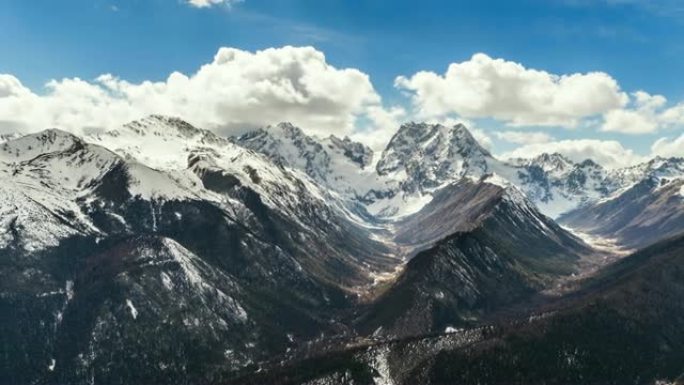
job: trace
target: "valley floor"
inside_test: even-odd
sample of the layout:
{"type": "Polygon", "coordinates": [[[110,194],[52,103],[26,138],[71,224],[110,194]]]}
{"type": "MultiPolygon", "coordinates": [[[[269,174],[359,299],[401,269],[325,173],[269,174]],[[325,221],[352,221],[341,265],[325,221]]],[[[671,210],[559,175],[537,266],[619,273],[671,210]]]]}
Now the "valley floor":
{"type": "Polygon", "coordinates": [[[562,277],[553,285],[541,293],[546,295],[557,296],[569,293],[576,289],[581,281],[591,277],[601,269],[618,261],[636,251],[631,249],[626,248],[620,245],[617,240],[598,236],[583,232],[567,227],[562,227],[566,230],[579,238],[593,249],[593,253],[584,256],[577,265],[578,271],[571,275],[562,277]]]}

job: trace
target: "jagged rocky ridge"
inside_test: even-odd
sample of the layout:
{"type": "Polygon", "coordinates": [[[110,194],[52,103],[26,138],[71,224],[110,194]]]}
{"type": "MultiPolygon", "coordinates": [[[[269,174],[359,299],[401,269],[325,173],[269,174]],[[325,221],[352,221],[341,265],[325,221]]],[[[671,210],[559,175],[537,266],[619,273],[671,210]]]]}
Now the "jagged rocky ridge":
{"type": "MultiPolygon", "coordinates": [[[[380,156],[371,163],[354,163],[335,146],[325,144],[332,139],[319,140],[288,124],[271,127],[237,138],[236,142],[303,171],[343,197],[355,202],[377,218],[395,220],[417,213],[434,198],[435,192],[463,179],[478,180],[486,178],[490,183],[517,187],[545,215],[558,219],[561,224],[597,236],[616,240],[626,248],[640,247],[675,234],[684,229],[681,218],[684,206],[678,187],[684,178],[684,158],[657,158],[635,166],[619,169],[607,169],[589,159],[577,164],[559,154],[543,154],[535,158],[504,161],[495,158],[477,142],[463,125],[449,127],[419,123],[410,123],[401,126],[380,156]],[[315,159],[326,159],[316,164],[315,159]]],[[[360,152],[372,160],[373,153],[368,149],[360,152]]]]}
{"type": "MultiPolygon", "coordinates": [[[[334,138],[322,139],[306,135],[302,130],[287,124],[269,127],[236,138],[236,143],[262,153],[279,162],[301,170],[341,195],[363,203],[368,211],[379,217],[394,218],[414,213],[430,201],[433,192],[463,178],[478,179],[487,175],[496,176],[499,183],[511,184],[519,188],[544,214],[553,218],[619,195],[635,184],[653,177],[659,178],[682,179],[684,158],[656,159],[636,166],[619,169],[607,169],[589,159],[577,164],[559,154],[543,154],[533,159],[514,159],[503,161],[495,158],[477,142],[462,124],[451,127],[421,123],[408,123],[401,126],[379,157],[369,149],[356,152],[373,161],[361,163],[354,162],[337,147],[329,144],[334,138]]],[[[358,149],[365,147],[357,142],[358,149]]]]}
{"type": "MultiPolygon", "coordinates": [[[[682,168],[654,164],[629,170],[607,171],[589,161],[576,165],[554,154],[529,161],[501,162],[480,146],[463,126],[403,125],[378,159],[371,150],[346,138],[317,139],[286,123],[229,140],[175,118],[152,116],[114,130],[80,138],[55,129],[0,143],[2,211],[0,257],[3,264],[0,303],[4,314],[18,315],[0,319],[0,383],[126,382],[195,382],[249,381],[278,362],[292,363],[361,341],[393,339],[477,327],[578,271],[580,261],[594,251],[537,210],[546,203],[583,207],[623,193],[649,175],[676,181],[682,168]]],[[[373,381],[388,363],[369,355],[373,370],[357,369],[373,381]]],[[[347,372],[335,374],[329,381],[346,383],[347,372]]],[[[674,234],[680,222],[664,221],[674,234]]]]}

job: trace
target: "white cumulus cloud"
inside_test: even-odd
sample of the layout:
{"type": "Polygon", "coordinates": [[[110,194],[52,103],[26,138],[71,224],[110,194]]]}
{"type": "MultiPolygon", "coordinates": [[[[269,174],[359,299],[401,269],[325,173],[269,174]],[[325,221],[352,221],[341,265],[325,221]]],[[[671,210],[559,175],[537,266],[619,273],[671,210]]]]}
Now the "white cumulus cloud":
{"type": "Polygon", "coordinates": [[[617,132],[629,134],[641,134],[650,133],[656,131],[659,126],[653,117],[636,110],[613,110],[606,113],[604,122],[602,126],[602,131],[613,132],[617,132]]]}
{"type": "Polygon", "coordinates": [[[663,108],[667,102],[666,98],[660,95],[652,95],[642,91],[638,91],[632,94],[631,108],[627,109],[617,109],[609,111],[604,115],[604,122],[601,129],[608,132],[617,132],[629,134],[642,134],[655,132],[659,127],[659,110],[663,108]]]}
{"type": "Polygon", "coordinates": [[[231,5],[241,1],[242,0],[187,0],[188,4],[194,7],[201,8],[205,8],[213,6],[222,4],[230,6],[231,5]]]}
{"type": "Polygon", "coordinates": [[[541,70],[529,69],[518,63],[501,59],[494,59],[480,52],[467,61],[450,64],[446,72],[442,75],[433,72],[421,71],[409,77],[399,76],[395,81],[396,87],[409,93],[420,117],[436,117],[454,114],[467,118],[494,118],[514,126],[555,126],[574,127],[583,119],[621,108],[627,103],[628,97],[620,88],[616,80],[606,73],[596,72],[556,75],[541,70]]]}
{"type": "Polygon", "coordinates": [[[612,110],[608,112],[604,115],[604,121],[601,127],[602,131],[613,132],[617,132],[627,134],[641,134],[652,133],[662,129],[670,129],[681,128],[684,124],[684,103],[679,103],[668,107],[668,101],[663,95],[652,95],[643,91],[638,91],[633,93],[627,108],[612,110]]]}
{"type": "Polygon", "coordinates": [[[385,109],[367,74],[352,68],[339,69],[327,63],[323,53],[311,47],[287,47],[252,52],[231,48],[221,48],[211,61],[192,74],[172,73],[163,81],[133,83],[108,74],[100,76],[93,81],[71,78],[49,81],[45,94],[39,95],[24,87],[18,79],[10,75],[0,75],[0,130],[36,131],[49,127],[58,127],[76,132],[91,129],[109,129],[152,113],[178,116],[202,127],[226,134],[238,134],[251,128],[288,120],[311,133],[322,135],[346,135],[354,133],[359,120],[365,121],[369,128],[385,129],[398,126],[396,121],[402,114],[402,109],[385,109]]]}
{"type": "Polygon", "coordinates": [[[657,140],[654,143],[651,148],[652,154],[653,156],[672,157],[684,157],[684,133],[678,137],[673,139],[664,137],[657,140]]]}
{"type": "Polygon", "coordinates": [[[581,162],[587,159],[590,159],[607,168],[616,168],[628,166],[636,164],[645,160],[645,158],[624,147],[620,142],[609,140],[581,139],[577,140],[563,140],[546,143],[531,144],[522,146],[512,151],[500,155],[501,159],[514,158],[529,158],[534,157],[543,153],[559,153],[576,162],[581,162]]]}
{"type": "Polygon", "coordinates": [[[500,131],[493,134],[500,139],[511,143],[520,144],[530,144],[547,143],[553,141],[554,139],[550,134],[542,132],[514,131],[500,131]]]}

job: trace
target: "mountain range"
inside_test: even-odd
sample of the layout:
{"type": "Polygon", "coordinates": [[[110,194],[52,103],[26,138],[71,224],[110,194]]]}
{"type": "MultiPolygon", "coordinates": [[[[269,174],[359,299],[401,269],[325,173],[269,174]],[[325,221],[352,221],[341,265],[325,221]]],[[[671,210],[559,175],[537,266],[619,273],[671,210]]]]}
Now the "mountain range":
{"type": "Polygon", "coordinates": [[[607,169],[589,159],[577,164],[559,154],[544,154],[531,159],[498,160],[473,137],[464,125],[403,124],[380,154],[348,138],[312,136],[286,122],[227,139],[174,117],[154,115],[109,131],[79,137],[58,129],[4,138],[0,146],[0,315],[0,384],[40,383],[247,383],[340,384],[489,383],[495,384],[650,383],[676,380],[683,372],[681,259],[684,228],[684,158],[657,159],[625,169],[607,169]]]}

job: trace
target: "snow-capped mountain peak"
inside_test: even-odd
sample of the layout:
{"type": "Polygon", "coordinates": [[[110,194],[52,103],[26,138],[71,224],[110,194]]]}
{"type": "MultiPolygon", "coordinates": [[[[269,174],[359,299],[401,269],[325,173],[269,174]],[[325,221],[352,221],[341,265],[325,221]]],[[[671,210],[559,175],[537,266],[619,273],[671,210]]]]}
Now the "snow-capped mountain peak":
{"type": "Polygon", "coordinates": [[[315,138],[307,135],[299,128],[289,123],[280,123],[274,126],[270,126],[247,133],[235,139],[237,143],[244,147],[261,153],[278,164],[303,170],[310,176],[316,180],[323,182],[327,180],[330,166],[330,156],[324,149],[322,144],[315,138]]]}
{"type": "Polygon", "coordinates": [[[671,176],[679,177],[684,175],[684,158],[680,157],[679,158],[675,157],[666,158],[662,157],[657,157],[652,160],[648,162],[648,170],[652,173],[658,176],[669,177],[667,176],[673,177],[671,176]]]}
{"type": "Polygon", "coordinates": [[[488,172],[488,161],[491,157],[490,153],[477,142],[464,125],[460,124],[450,127],[437,124],[415,123],[409,123],[401,126],[397,133],[393,136],[377,165],[378,174],[403,179],[402,188],[405,192],[412,193],[419,191],[424,192],[441,186],[447,182],[455,180],[467,175],[473,175],[478,177],[488,172]]]}
{"type": "Polygon", "coordinates": [[[562,155],[557,153],[550,154],[545,153],[530,159],[514,159],[509,165],[513,172],[509,173],[509,179],[516,185],[547,215],[554,217],[585,203],[599,198],[605,195],[610,188],[607,178],[607,171],[593,161],[588,159],[580,163],[576,163],[562,155]]]}
{"type": "Polygon", "coordinates": [[[308,135],[300,129],[286,122],[253,131],[234,139],[235,143],[263,154],[278,164],[301,170],[323,186],[350,199],[360,201],[371,213],[381,216],[392,216],[403,215],[419,209],[428,201],[432,191],[466,176],[477,178],[493,173],[488,164],[496,161],[473,137],[464,125],[449,126],[420,123],[403,124],[385,149],[375,167],[371,167],[374,163],[373,150],[348,138],[341,139],[333,135],[323,139],[308,135]]]}
{"type": "Polygon", "coordinates": [[[657,181],[663,178],[671,179],[684,177],[684,158],[670,157],[672,158],[656,157],[655,158],[643,163],[633,166],[611,171],[608,177],[611,183],[616,189],[623,190],[635,184],[647,179],[652,179],[657,181]]]}
{"type": "Polygon", "coordinates": [[[76,146],[82,146],[84,141],[74,135],[65,131],[57,129],[48,129],[40,132],[9,140],[0,145],[0,160],[7,162],[20,162],[28,160],[40,155],[64,150],[76,146]]]}
{"type": "MultiPolygon", "coordinates": [[[[197,128],[177,118],[154,115],[125,125],[119,129],[95,136],[90,140],[123,155],[128,156],[154,168],[165,170],[181,170],[188,167],[188,159],[197,151],[219,154],[216,159],[238,175],[244,172],[225,161],[239,156],[250,164],[271,163],[304,173],[327,191],[356,204],[361,204],[371,213],[381,217],[395,217],[414,212],[430,201],[433,192],[463,178],[478,180],[485,177],[499,185],[513,184],[522,190],[545,214],[553,217],[598,200],[607,198],[648,176],[659,178],[671,178],[684,175],[684,161],[677,158],[657,158],[643,164],[620,170],[606,170],[590,158],[577,164],[559,153],[543,154],[531,159],[517,159],[507,163],[499,161],[480,145],[464,125],[459,124],[452,127],[437,124],[409,123],[402,125],[390,141],[376,163],[371,149],[346,137],[342,138],[332,135],[326,138],[319,138],[290,123],[283,123],[259,129],[231,139],[223,138],[209,131],[197,128]]],[[[64,132],[67,144],[70,136],[64,132]]]]}
{"type": "Polygon", "coordinates": [[[178,170],[187,168],[188,155],[197,148],[236,147],[227,139],[219,136],[208,130],[198,128],[178,118],[156,115],[152,115],[145,118],[128,123],[117,129],[98,134],[92,135],[86,138],[90,142],[101,145],[127,158],[132,158],[144,164],[153,168],[168,170],[178,170]]]}
{"type": "Polygon", "coordinates": [[[142,136],[152,135],[160,137],[174,135],[188,138],[203,135],[214,136],[210,131],[198,128],[179,118],[160,115],[151,115],[142,119],[131,122],[124,125],[123,129],[132,131],[142,136]]]}
{"type": "Polygon", "coordinates": [[[373,153],[371,149],[348,138],[341,139],[335,136],[330,136],[324,139],[306,134],[303,130],[289,123],[281,123],[274,126],[270,126],[252,131],[234,139],[234,142],[243,147],[261,153],[277,164],[299,170],[305,173],[315,181],[336,193],[351,199],[361,198],[371,189],[384,189],[383,183],[379,181],[374,169],[368,166],[372,163],[373,153]]]}
{"type": "Polygon", "coordinates": [[[333,151],[339,151],[353,162],[358,164],[362,169],[372,164],[373,160],[373,152],[371,148],[362,144],[362,143],[352,141],[349,137],[345,136],[342,140],[333,134],[326,139],[324,139],[324,143],[327,143],[329,149],[333,151]]]}
{"type": "Polygon", "coordinates": [[[528,164],[533,165],[537,165],[542,169],[547,172],[563,172],[567,170],[573,166],[573,162],[568,159],[561,154],[557,153],[543,153],[534,158],[530,160],[528,164]]]}

